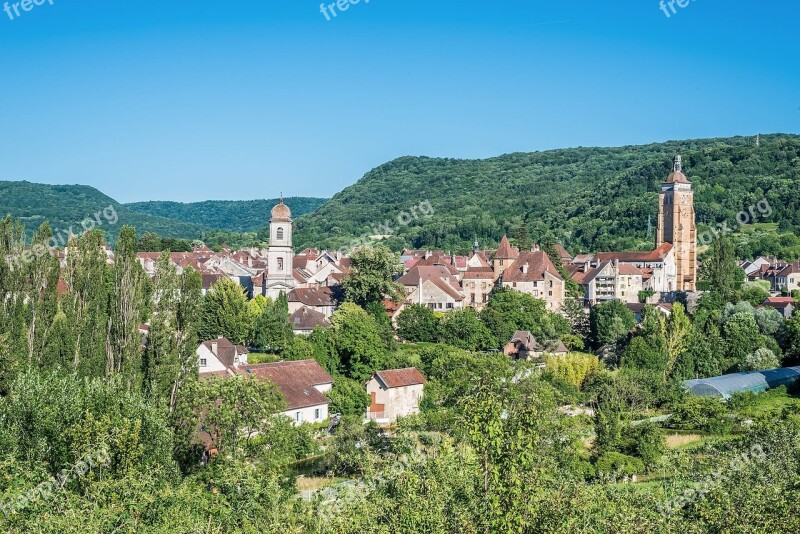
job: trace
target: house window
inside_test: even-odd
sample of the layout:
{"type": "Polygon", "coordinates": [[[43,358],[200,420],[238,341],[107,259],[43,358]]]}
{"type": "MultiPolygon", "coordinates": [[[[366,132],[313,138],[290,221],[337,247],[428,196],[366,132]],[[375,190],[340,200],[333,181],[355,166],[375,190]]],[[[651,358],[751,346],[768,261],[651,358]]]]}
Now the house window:
{"type": "Polygon", "coordinates": [[[278,240],[283,240],[284,238],[284,229],[282,228],[278,228],[276,234],[277,241],[278,240]]]}
{"type": "Polygon", "coordinates": [[[295,417],[295,421],[299,423],[303,422],[303,415],[302,411],[297,411],[295,417]]]}
{"type": "Polygon", "coordinates": [[[453,309],[454,306],[453,303],[447,303],[447,309],[453,309]]]}
{"type": "Polygon", "coordinates": [[[200,367],[206,367],[207,365],[207,359],[203,358],[201,358],[200,361],[200,367]]]}
{"type": "Polygon", "coordinates": [[[284,269],[284,263],[283,258],[278,258],[277,261],[278,269],[279,271],[283,271],[284,269]]]}
{"type": "Polygon", "coordinates": [[[314,414],[315,420],[319,420],[320,418],[320,410],[318,407],[316,410],[315,408],[314,414]]]}
{"type": "Polygon", "coordinates": [[[483,296],[483,302],[484,304],[487,303],[487,297],[488,297],[485,293],[483,296]]]}

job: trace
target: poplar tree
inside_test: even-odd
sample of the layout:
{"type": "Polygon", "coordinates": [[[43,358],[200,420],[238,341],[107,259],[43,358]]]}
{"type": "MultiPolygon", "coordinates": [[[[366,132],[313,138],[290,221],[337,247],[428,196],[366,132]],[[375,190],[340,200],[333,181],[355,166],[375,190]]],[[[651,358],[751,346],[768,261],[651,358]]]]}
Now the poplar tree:
{"type": "Polygon", "coordinates": [[[170,394],[173,377],[178,373],[176,368],[179,356],[178,330],[179,284],[176,268],[170,261],[169,253],[165,252],[157,260],[152,299],[151,321],[144,361],[144,388],[147,395],[155,405],[164,405],[170,394]]]}
{"type": "Polygon", "coordinates": [[[32,242],[32,253],[29,257],[30,261],[26,263],[24,268],[28,315],[27,341],[28,355],[28,364],[41,364],[44,348],[48,333],[58,308],[57,299],[57,290],[60,268],[59,260],[51,254],[48,244],[53,236],[49,224],[45,222],[41,225],[32,242]]]}
{"type": "Polygon", "coordinates": [[[106,366],[106,374],[123,373],[129,385],[138,382],[137,377],[141,369],[142,341],[139,326],[146,315],[146,275],[136,258],[136,239],[135,230],[129,226],[124,226],[119,235],[112,274],[112,283],[107,327],[106,366]]]}
{"type": "Polygon", "coordinates": [[[66,250],[67,262],[64,279],[69,291],[62,300],[63,308],[74,334],[72,367],[81,374],[87,376],[103,376],[105,369],[105,360],[107,337],[109,271],[105,252],[103,248],[104,241],[100,231],[94,230],[71,240],[66,250]]]}

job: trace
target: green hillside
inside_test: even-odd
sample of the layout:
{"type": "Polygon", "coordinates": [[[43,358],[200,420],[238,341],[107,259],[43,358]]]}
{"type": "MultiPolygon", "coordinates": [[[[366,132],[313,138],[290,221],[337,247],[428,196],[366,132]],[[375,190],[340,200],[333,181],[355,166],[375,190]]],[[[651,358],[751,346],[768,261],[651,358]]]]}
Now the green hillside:
{"type": "Polygon", "coordinates": [[[29,236],[45,221],[49,222],[55,234],[67,234],[71,226],[76,235],[82,230],[81,222],[88,218],[94,219],[94,225],[105,231],[109,242],[113,243],[123,225],[127,224],[135,227],[138,233],[152,232],[165,237],[174,237],[191,239],[200,237],[204,231],[202,226],[138,212],[130,209],[92,187],[77,185],[55,185],[37,184],[24,181],[0,181],[0,217],[9,214],[21,220],[29,236]],[[101,221],[102,225],[97,225],[96,218],[101,221]],[[113,208],[103,213],[109,207],[113,208]],[[94,216],[99,212],[99,217],[94,216]]]}
{"type": "MultiPolygon", "coordinates": [[[[267,200],[233,201],[206,201],[194,203],[184,203],[164,201],[154,201],[125,204],[129,209],[139,212],[199,224],[205,227],[235,232],[249,232],[256,231],[267,226],[270,211],[280,199],[271,199],[267,200]]],[[[304,197],[291,197],[283,200],[291,209],[294,217],[312,212],[325,203],[327,199],[304,197]]]]}
{"type": "MultiPolygon", "coordinates": [[[[521,243],[559,241],[571,251],[614,249],[640,249],[652,246],[647,236],[649,218],[655,227],[660,183],[669,174],[675,153],[683,154],[684,171],[695,185],[697,220],[712,225],[726,221],[734,224],[737,213],[766,197],[774,213],[758,222],[779,222],[782,233],[800,230],[800,135],[770,135],[761,137],[760,147],[755,147],[755,138],[743,137],[680,141],[615,148],[574,148],[532,153],[516,153],[483,160],[438,159],[425,157],[402,157],[372,170],[354,185],[345,189],[313,213],[298,220],[297,246],[345,247],[356,236],[387,233],[375,227],[389,220],[394,225],[394,237],[386,241],[392,246],[433,247],[465,251],[477,237],[482,247],[496,244],[505,232],[521,243]],[[398,225],[396,217],[427,199],[436,212],[428,218],[420,217],[406,226],[398,225]]],[[[709,227],[700,224],[701,232],[709,227]]]]}

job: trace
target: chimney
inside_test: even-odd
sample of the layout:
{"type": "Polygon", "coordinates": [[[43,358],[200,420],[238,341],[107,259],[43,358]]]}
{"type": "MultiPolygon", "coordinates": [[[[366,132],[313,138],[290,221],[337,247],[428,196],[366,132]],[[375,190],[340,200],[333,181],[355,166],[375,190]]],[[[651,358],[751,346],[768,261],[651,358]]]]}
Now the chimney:
{"type": "Polygon", "coordinates": [[[215,339],[211,344],[211,349],[212,353],[216,356],[218,353],[218,343],[215,339]]]}
{"type": "Polygon", "coordinates": [[[527,274],[528,273],[529,265],[528,263],[524,263],[523,262],[522,269],[523,274],[527,274]]]}

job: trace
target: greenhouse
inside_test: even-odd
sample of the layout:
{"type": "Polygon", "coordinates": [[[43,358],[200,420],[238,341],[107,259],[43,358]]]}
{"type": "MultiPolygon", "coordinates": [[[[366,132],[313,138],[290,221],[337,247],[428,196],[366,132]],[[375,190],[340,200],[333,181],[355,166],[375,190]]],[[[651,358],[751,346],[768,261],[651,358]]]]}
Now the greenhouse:
{"type": "Polygon", "coordinates": [[[759,393],[783,385],[789,386],[800,380],[800,366],[761,371],[754,371],[742,372],[709,378],[689,380],[682,384],[695,395],[707,397],[717,397],[726,399],[730,398],[733,394],[747,392],[759,393]]]}

